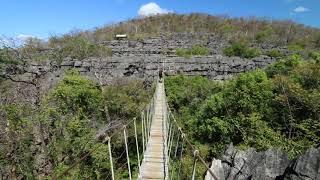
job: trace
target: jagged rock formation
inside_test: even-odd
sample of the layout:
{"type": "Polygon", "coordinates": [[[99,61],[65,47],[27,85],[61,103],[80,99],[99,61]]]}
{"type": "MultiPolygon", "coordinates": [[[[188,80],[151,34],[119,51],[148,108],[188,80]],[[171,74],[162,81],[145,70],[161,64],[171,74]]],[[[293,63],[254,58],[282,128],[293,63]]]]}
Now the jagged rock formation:
{"type": "Polygon", "coordinates": [[[220,37],[215,34],[209,33],[174,33],[170,35],[162,35],[159,37],[155,37],[146,39],[130,40],[115,40],[102,42],[103,45],[109,47],[112,51],[114,56],[121,56],[144,55],[159,54],[174,55],[177,48],[190,48],[195,45],[199,45],[207,47],[209,50],[211,55],[216,54],[222,54],[222,50],[228,43],[220,37]]]}
{"type": "MultiPolygon", "coordinates": [[[[158,68],[163,66],[167,75],[185,74],[186,75],[197,75],[206,76],[212,79],[221,80],[229,79],[233,75],[237,73],[244,72],[259,68],[262,68],[275,61],[275,59],[265,56],[258,57],[250,60],[248,59],[242,59],[238,57],[225,57],[220,55],[216,55],[205,57],[198,57],[186,58],[170,56],[152,55],[148,56],[115,57],[103,59],[93,58],[80,61],[78,60],[67,59],[59,65],[55,65],[58,67],[54,73],[58,76],[64,69],[74,68],[78,69],[81,73],[90,77],[94,78],[95,72],[101,75],[106,84],[116,78],[120,78],[127,77],[131,78],[152,79],[157,75],[158,68]]],[[[47,71],[51,68],[52,64],[47,62],[42,64],[34,63],[30,66],[30,70],[35,72],[42,71],[47,71]]]]}
{"type": "Polygon", "coordinates": [[[284,179],[291,179],[295,180],[306,179],[319,180],[320,178],[320,148],[315,149],[313,148],[307,151],[302,155],[297,158],[297,159],[292,161],[290,165],[286,170],[285,174],[283,175],[284,179]]]}
{"type": "MultiPolygon", "coordinates": [[[[293,160],[289,160],[286,154],[280,150],[274,149],[269,149],[266,151],[258,152],[253,148],[243,151],[235,149],[231,143],[227,149],[221,159],[213,159],[211,168],[216,174],[219,179],[234,180],[248,180],[252,179],[267,180],[280,180],[282,179],[299,180],[303,179],[308,180],[316,180],[320,179],[320,148],[316,149],[310,149],[304,154],[293,160]]],[[[205,178],[207,180],[211,180],[208,172],[205,178]]]]}

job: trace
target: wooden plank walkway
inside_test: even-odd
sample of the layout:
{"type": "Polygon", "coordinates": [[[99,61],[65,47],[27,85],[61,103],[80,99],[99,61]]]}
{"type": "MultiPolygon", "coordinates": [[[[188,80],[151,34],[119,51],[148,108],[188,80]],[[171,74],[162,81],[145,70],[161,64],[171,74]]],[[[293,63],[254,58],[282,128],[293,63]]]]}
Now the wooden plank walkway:
{"type": "Polygon", "coordinates": [[[166,154],[167,151],[166,144],[167,131],[166,126],[165,96],[164,87],[163,83],[158,83],[157,92],[155,102],[155,114],[154,114],[150,130],[150,137],[147,143],[146,149],[142,163],[140,173],[138,179],[167,179],[168,175],[166,154]]]}

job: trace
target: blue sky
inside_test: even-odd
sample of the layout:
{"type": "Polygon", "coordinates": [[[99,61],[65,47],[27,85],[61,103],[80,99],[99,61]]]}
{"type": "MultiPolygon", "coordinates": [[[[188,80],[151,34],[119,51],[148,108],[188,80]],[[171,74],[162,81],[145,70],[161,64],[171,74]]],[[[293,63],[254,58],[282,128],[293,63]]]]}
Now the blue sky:
{"type": "Polygon", "coordinates": [[[18,37],[23,38],[29,36],[36,36],[42,38],[46,38],[52,35],[60,35],[75,29],[92,29],[107,24],[114,23],[131,18],[137,17],[139,15],[148,15],[154,13],[162,13],[173,12],[180,13],[201,12],[216,15],[227,15],[233,17],[248,17],[252,16],[265,17],[272,19],[291,19],[300,23],[320,28],[320,0],[156,0],[152,1],[142,0],[0,0],[0,34],[9,37],[18,37]]]}

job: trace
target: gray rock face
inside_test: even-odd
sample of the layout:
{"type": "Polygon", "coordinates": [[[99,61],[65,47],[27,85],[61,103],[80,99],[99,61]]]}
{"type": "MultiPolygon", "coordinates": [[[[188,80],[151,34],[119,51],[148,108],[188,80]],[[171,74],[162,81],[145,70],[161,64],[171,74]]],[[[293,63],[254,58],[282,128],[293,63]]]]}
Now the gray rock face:
{"type": "MultiPolygon", "coordinates": [[[[62,72],[67,69],[74,68],[78,69],[83,74],[89,76],[87,77],[95,78],[95,73],[99,73],[105,84],[115,79],[124,77],[131,78],[138,78],[150,80],[157,76],[158,68],[163,66],[165,71],[166,75],[172,75],[183,74],[192,76],[195,75],[205,76],[215,80],[223,80],[228,79],[235,74],[252,70],[258,68],[262,68],[275,61],[275,59],[265,56],[258,57],[251,60],[247,59],[242,59],[238,57],[227,57],[220,55],[215,55],[203,57],[195,57],[187,58],[172,56],[154,55],[146,56],[127,56],[104,58],[106,59],[92,58],[86,59],[81,61],[69,59],[64,60],[56,70],[62,72]]],[[[47,70],[50,69],[50,63],[45,63],[41,65],[37,64],[30,67],[33,71],[47,70]]]]}
{"type": "Polygon", "coordinates": [[[199,45],[204,46],[208,48],[210,54],[217,54],[222,52],[223,48],[227,43],[227,42],[218,36],[214,34],[206,33],[174,33],[169,36],[160,36],[142,40],[143,39],[137,40],[120,40],[105,41],[101,44],[112,49],[112,51],[114,56],[124,56],[137,55],[164,54],[171,55],[175,54],[175,50],[178,48],[189,48],[195,45],[199,45]]]}
{"type": "Polygon", "coordinates": [[[284,176],[286,180],[287,179],[298,180],[304,179],[309,180],[320,180],[320,148],[315,149],[314,148],[310,149],[305,153],[292,162],[290,166],[288,167],[287,171],[284,176]]]}
{"type": "MultiPolygon", "coordinates": [[[[225,179],[225,176],[223,166],[221,160],[213,158],[212,164],[210,169],[211,169],[214,174],[219,180],[221,179],[225,179]]],[[[209,170],[206,174],[205,179],[206,180],[215,180],[209,172],[209,170]]]]}
{"type": "MultiPolygon", "coordinates": [[[[216,173],[218,179],[235,180],[248,180],[252,179],[263,180],[282,180],[280,179],[301,180],[320,180],[320,148],[316,149],[311,149],[296,159],[291,161],[288,158],[286,154],[279,150],[274,149],[270,149],[266,151],[261,152],[257,152],[255,149],[251,148],[245,151],[241,151],[234,148],[231,143],[226,151],[220,160],[214,159],[211,167],[212,171],[216,173]],[[223,171],[223,174],[220,172],[223,171]]],[[[206,179],[210,180],[210,176],[207,172],[206,179]]]]}

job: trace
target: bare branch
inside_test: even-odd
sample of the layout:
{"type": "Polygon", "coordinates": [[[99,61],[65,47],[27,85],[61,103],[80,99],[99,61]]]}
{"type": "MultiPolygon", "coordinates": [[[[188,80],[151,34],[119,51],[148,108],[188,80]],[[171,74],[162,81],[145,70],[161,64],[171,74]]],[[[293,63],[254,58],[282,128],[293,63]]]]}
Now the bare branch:
{"type": "Polygon", "coordinates": [[[2,76],[6,79],[8,79],[12,81],[12,82],[21,83],[30,84],[34,86],[37,86],[36,83],[35,83],[32,81],[27,81],[23,80],[15,79],[8,75],[4,75],[6,76],[2,76]]]}

